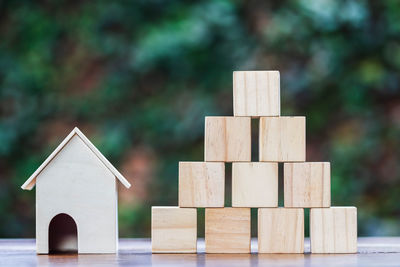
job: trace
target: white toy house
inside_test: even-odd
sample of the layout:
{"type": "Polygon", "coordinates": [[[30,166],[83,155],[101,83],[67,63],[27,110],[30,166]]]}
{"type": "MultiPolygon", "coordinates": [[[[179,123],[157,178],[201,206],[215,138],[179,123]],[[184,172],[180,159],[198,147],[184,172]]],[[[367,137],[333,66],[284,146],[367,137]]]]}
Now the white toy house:
{"type": "Polygon", "coordinates": [[[130,184],[111,164],[87,138],[79,129],[75,128],[22,186],[22,189],[31,190],[36,184],[36,245],[38,254],[45,254],[55,251],[65,252],[70,251],[76,251],[80,253],[116,253],[118,241],[117,179],[128,189],[130,184]]]}

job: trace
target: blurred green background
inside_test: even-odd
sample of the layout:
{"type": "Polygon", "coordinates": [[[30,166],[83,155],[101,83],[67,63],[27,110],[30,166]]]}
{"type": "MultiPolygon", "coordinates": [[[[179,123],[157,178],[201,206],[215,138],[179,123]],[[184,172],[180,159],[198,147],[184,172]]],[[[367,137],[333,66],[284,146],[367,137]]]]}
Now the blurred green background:
{"type": "MultiPolygon", "coordinates": [[[[377,1],[334,0],[308,1],[184,1],[152,0],[130,1],[21,1],[0,1],[0,237],[33,237],[35,226],[35,191],[24,191],[19,188],[74,127],[78,126],[133,185],[130,191],[120,186],[119,224],[121,237],[150,237],[150,205],[177,205],[178,160],[203,160],[204,115],[232,115],[232,70],[280,70],[281,76],[282,115],[307,115],[307,161],[330,161],[332,165],[332,205],[356,205],[359,209],[359,235],[400,235],[400,76],[400,1],[377,1]]],[[[227,180],[227,205],[230,205],[229,174],[227,180]]],[[[204,211],[199,210],[200,236],[204,211]]],[[[256,141],[253,145],[253,160],[257,160],[256,141]]]]}

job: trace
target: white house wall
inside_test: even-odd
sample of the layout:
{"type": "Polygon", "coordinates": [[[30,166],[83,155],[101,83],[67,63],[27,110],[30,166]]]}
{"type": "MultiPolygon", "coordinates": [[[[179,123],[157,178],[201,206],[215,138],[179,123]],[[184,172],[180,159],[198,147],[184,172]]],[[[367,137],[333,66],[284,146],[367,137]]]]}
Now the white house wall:
{"type": "Polygon", "coordinates": [[[103,164],[81,139],[76,134],[69,142],[37,177],[36,190],[36,230],[37,254],[49,253],[48,242],[49,224],[53,217],[60,213],[65,213],[71,216],[77,224],[78,238],[78,253],[115,253],[117,249],[118,232],[117,227],[117,189],[115,176],[103,164]]]}

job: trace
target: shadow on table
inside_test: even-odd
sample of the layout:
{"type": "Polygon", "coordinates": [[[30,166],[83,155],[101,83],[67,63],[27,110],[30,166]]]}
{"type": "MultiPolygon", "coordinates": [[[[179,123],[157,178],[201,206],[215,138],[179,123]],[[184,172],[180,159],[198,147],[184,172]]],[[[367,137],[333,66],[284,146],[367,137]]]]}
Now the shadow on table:
{"type": "Polygon", "coordinates": [[[336,254],[334,255],[300,254],[223,254],[173,254],[153,254],[151,262],[153,266],[162,265],[179,266],[177,265],[186,266],[241,266],[245,267],[250,266],[344,266],[357,266],[358,260],[357,254],[336,254]]]}

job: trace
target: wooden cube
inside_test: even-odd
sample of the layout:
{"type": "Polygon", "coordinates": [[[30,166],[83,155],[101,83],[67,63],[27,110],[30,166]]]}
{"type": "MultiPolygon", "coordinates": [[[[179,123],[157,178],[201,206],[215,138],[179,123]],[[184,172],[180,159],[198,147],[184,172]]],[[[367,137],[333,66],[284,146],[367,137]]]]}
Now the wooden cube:
{"type": "Polygon", "coordinates": [[[222,162],[179,162],[179,207],[224,207],[225,183],[225,164],[222,162]]]}
{"type": "Polygon", "coordinates": [[[258,249],[259,253],[304,253],[304,210],[300,208],[260,208],[258,211],[258,249]]]}
{"type": "Polygon", "coordinates": [[[232,164],[232,207],[278,207],[278,163],[262,162],[241,162],[232,164]]]}
{"type": "Polygon", "coordinates": [[[259,160],[262,161],[285,162],[300,162],[305,161],[306,152],[305,139],[306,134],[305,131],[305,117],[260,117],[259,134],[259,160]]]}
{"type": "Polygon", "coordinates": [[[247,161],[251,161],[251,118],[247,117],[205,117],[205,161],[220,161],[224,162],[247,161]]]}
{"type": "Polygon", "coordinates": [[[310,211],[310,229],[311,251],[313,253],[357,253],[357,211],[356,207],[332,207],[330,208],[312,208],[310,211]]]}
{"type": "Polygon", "coordinates": [[[303,163],[284,163],[284,207],[301,207],[305,208],[320,207],[330,207],[331,203],[331,199],[330,166],[330,162],[307,162],[303,163]]]}
{"type": "Polygon", "coordinates": [[[279,71],[235,71],[233,74],[233,101],[234,116],[249,116],[253,117],[266,116],[280,116],[280,76],[279,71]]]}
{"type": "Polygon", "coordinates": [[[250,221],[251,219],[250,208],[206,208],[205,213],[205,249],[206,253],[250,253],[251,239],[250,221]]]}
{"type": "Polygon", "coordinates": [[[196,253],[197,249],[197,210],[193,208],[165,207],[152,207],[152,223],[151,228],[152,234],[152,253],[196,253]]]}

